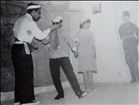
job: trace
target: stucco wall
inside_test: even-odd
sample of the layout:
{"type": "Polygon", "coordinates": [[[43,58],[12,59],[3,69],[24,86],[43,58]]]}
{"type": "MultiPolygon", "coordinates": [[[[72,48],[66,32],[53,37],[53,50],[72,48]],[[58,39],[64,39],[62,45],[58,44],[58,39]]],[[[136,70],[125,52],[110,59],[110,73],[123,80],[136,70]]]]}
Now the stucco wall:
{"type": "MultiPolygon", "coordinates": [[[[3,1],[1,3],[1,91],[9,91],[14,90],[14,71],[11,56],[11,49],[14,39],[12,30],[15,22],[18,18],[26,13],[26,8],[29,2],[30,1],[13,1],[9,2],[3,1]]],[[[60,2],[42,1],[32,1],[32,2],[41,4],[42,6],[42,17],[37,23],[39,27],[42,31],[46,29],[51,25],[51,21],[55,16],[60,15],[63,17],[64,23],[64,27],[68,34],[69,32],[69,21],[68,2],[64,2],[58,3],[60,2]]],[[[39,47],[39,49],[38,50],[33,52],[32,55],[33,55],[34,69],[34,82],[35,86],[43,86],[52,85],[52,81],[49,68],[49,60],[48,47],[41,44],[41,42],[36,41],[39,47]]],[[[65,75],[63,75],[63,71],[61,75],[61,80],[64,81],[66,80],[65,75]]]]}
{"type": "MultiPolygon", "coordinates": [[[[97,82],[126,82],[130,81],[131,77],[129,71],[129,69],[125,62],[124,54],[123,49],[121,45],[120,39],[118,31],[119,26],[123,23],[122,16],[123,11],[127,10],[130,12],[131,16],[130,20],[138,26],[138,2],[134,1],[130,2],[131,1],[124,1],[120,2],[116,1],[115,2],[111,1],[77,1],[75,4],[75,1],[70,1],[71,5],[75,7],[80,7],[74,9],[78,9],[82,10],[82,15],[78,14],[80,13],[75,13],[75,15],[71,17],[71,25],[70,29],[73,37],[79,28],[79,23],[82,17],[89,17],[91,20],[90,30],[93,31],[94,34],[96,38],[96,42],[95,40],[96,45],[97,59],[96,57],[97,63],[97,65],[98,73],[94,74],[94,81],[97,82]],[[101,8],[102,12],[101,13],[93,14],[92,7],[95,4],[99,4],[97,3],[101,3],[101,8]]],[[[75,69],[74,69],[77,74],[79,78],[79,80],[83,81],[83,77],[76,72],[78,72],[77,67],[77,60],[73,58],[72,59],[73,65],[75,69]]]]}

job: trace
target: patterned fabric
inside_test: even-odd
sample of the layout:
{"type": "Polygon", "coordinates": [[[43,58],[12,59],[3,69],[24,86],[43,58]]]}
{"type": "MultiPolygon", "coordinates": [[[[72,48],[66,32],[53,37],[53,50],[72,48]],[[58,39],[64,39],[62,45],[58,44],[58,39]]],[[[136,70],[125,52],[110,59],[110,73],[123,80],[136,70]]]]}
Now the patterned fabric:
{"type": "Polygon", "coordinates": [[[53,31],[49,34],[47,38],[45,38],[42,42],[43,44],[47,44],[50,43],[49,52],[50,50],[50,58],[58,58],[65,57],[69,57],[70,53],[70,48],[72,50],[76,49],[76,47],[75,42],[68,36],[70,35],[67,35],[63,29],[58,29],[57,32],[58,37],[59,41],[59,45],[57,50],[54,49],[55,43],[55,38],[54,38],[56,33],[53,31]]]}
{"type": "Polygon", "coordinates": [[[56,30],[55,32],[54,39],[54,45],[53,46],[54,50],[58,50],[59,42],[58,34],[56,30]]]}

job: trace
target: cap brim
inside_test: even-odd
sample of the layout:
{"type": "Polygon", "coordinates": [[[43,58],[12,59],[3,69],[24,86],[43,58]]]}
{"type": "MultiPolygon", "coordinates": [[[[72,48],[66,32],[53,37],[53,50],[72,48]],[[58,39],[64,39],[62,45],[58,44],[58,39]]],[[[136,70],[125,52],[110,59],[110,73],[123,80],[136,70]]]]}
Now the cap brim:
{"type": "Polygon", "coordinates": [[[87,18],[85,19],[80,21],[80,24],[82,24],[91,19],[87,18]]]}

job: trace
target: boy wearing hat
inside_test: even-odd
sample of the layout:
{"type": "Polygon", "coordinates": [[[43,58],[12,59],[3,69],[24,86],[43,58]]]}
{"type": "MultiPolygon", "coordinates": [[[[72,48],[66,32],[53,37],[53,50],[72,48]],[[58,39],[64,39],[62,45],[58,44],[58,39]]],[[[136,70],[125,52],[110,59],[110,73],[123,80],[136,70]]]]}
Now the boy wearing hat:
{"type": "Polygon", "coordinates": [[[124,23],[119,27],[119,31],[120,37],[122,41],[123,49],[124,47],[125,56],[126,64],[128,65],[132,79],[130,82],[131,83],[133,83],[137,81],[139,77],[138,72],[138,53],[137,49],[138,43],[138,27],[134,24],[129,21],[130,15],[128,11],[124,11],[123,13],[123,17],[124,23]]]}
{"type": "Polygon", "coordinates": [[[38,49],[35,43],[32,47],[31,44],[32,42],[34,37],[39,40],[41,40],[45,38],[50,32],[52,30],[56,29],[56,26],[51,27],[48,29],[42,32],[38,27],[36,23],[41,17],[41,6],[37,4],[30,3],[27,8],[27,12],[25,15],[21,17],[15,22],[13,30],[15,41],[12,48],[12,57],[15,74],[15,105],[20,105],[20,104],[24,105],[29,104],[33,105],[37,105],[39,102],[35,100],[34,91],[34,83],[33,68],[33,64],[31,52],[32,52],[34,47],[34,49],[38,49]]]}
{"type": "Polygon", "coordinates": [[[51,74],[53,81],[55,87],[58,93],[58,95],[54,98],[57,100],[63,98],[64,98],[64,92],[60,79],[60,66],[61,66],[67,78],[70,83],[70,84],[76,95],[77,95],[79,99],[85,96],[87,94],[81,90],[77,79],[75,74],[74,73],[73,68],[69,59],[69,47],[71,50],[75,55],[76,57],[78,54],[77,49],[75,44],[71,38],[67,36],[65,32],[62,28],[62,21],[63,21],[61,16],[59,16],[52,20],[52,24],[58,26],[59,28],[50,33],[49,37],[45,39],[44,39],[42,43],[46,45],[46,44],[50,43],[50,64],[49,62],[51,74]]]}

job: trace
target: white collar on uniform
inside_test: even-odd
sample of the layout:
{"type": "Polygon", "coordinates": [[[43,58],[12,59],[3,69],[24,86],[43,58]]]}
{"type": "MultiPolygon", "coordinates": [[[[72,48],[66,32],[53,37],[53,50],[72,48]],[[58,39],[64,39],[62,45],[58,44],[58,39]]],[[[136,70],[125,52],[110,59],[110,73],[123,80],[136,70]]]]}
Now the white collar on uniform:
{"type": "Polygon", "coordinates": [[[32,20],[33,20],[32,16],[28,13],[26,13],[26,16],[30,18],[32,20]]]}

